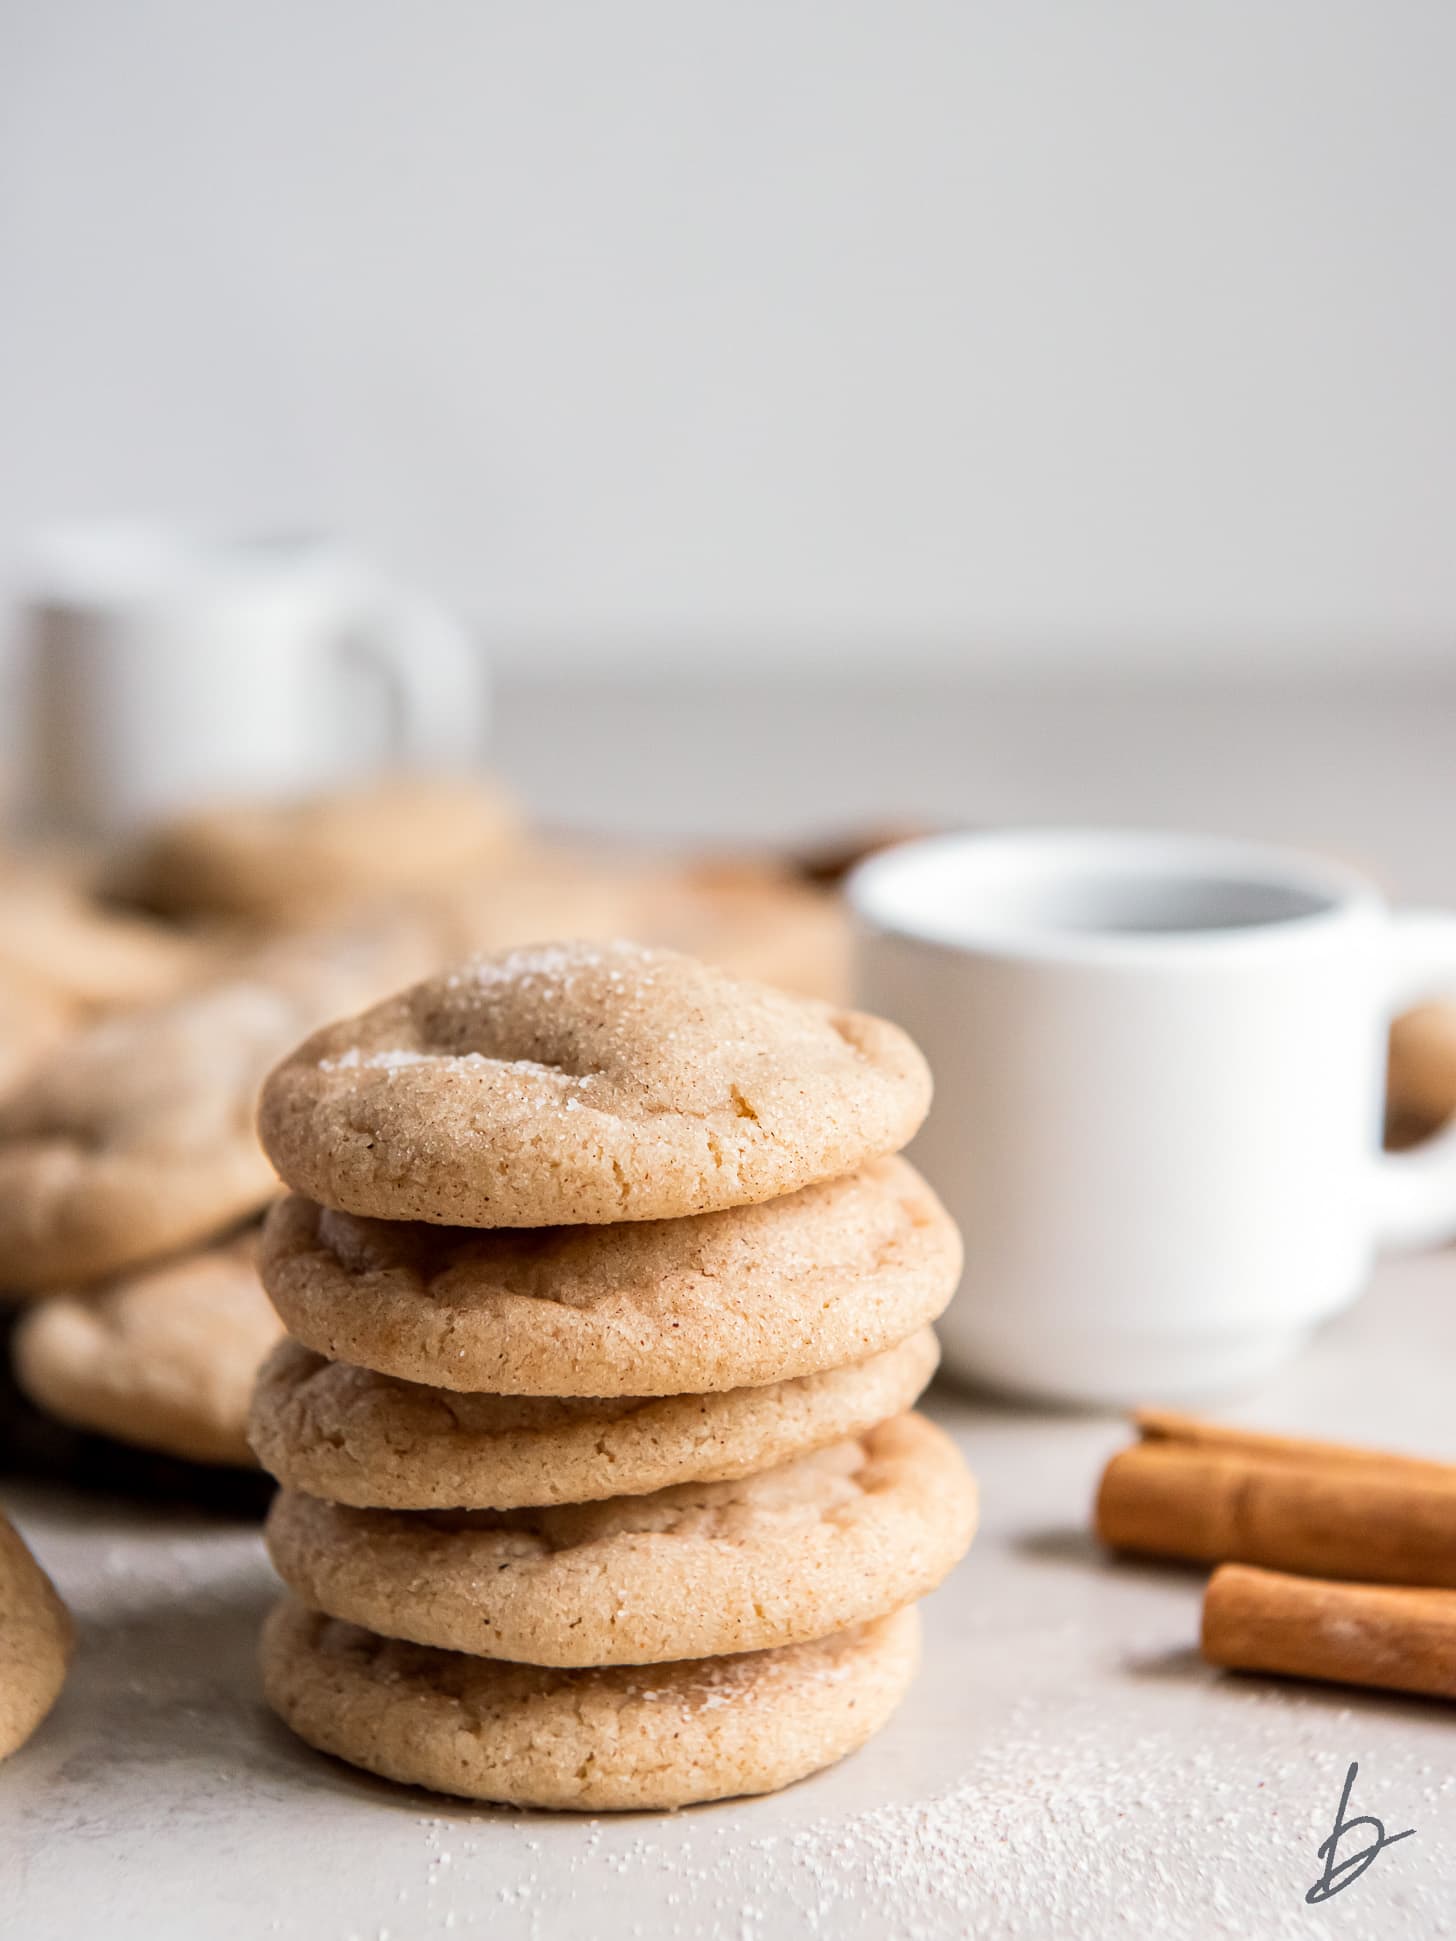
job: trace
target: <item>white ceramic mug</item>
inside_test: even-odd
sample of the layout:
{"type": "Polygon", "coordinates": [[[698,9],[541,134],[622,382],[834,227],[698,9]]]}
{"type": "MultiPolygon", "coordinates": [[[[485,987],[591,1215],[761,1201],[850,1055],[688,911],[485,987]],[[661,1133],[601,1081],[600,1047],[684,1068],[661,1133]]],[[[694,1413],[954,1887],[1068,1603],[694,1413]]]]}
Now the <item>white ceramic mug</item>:
{"type": "Polygon", "coordinates": [[[52,535],[33,552],[27,597],[29,812],[41,824],[83,835],[111,835],[208,799],[294,795],[385,765],[466,765],[481,747],[487,702],[485,656],[459,623],[428,599],[388,581],[330,544],[308,540],[202,545],[162,532],[104,528],[52,535]]]}
{"type": "Polygon", "coordinates": [[[1389,912],[1373,885],[1334,865],[1258,845],[1154,834],[1016,831],[954,835],[908,844],[867,861],[852,876],[861,1002],[906,1026],[934,1068],[936,1103],[912,1153],[964,1232],[966,1275],[941,1328],[951,1371],[1041,1398],[1118,1405],[1212,1394],[1258,1381],[1361,1290],[1377,1246],[1433,1243],[1456,1234],[1456,1127],[1399,1157],[1380,1152],[1388,1019],[1420,998],[1456,991],[1456,916],[1389,912]]]}

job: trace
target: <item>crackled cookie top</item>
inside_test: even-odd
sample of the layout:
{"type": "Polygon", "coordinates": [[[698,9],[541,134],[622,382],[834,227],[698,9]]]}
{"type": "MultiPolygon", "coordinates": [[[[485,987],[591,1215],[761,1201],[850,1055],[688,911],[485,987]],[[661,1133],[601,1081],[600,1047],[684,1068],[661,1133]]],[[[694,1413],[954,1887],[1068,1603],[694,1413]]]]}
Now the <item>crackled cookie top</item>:
{"type": "Polygon", "coordinates": [[[261,1276],[290,1333],[322,1355],[439,1388],[553,1396],[693,1393],[760,1385],[862,1359],[907,1337],[944,1310],[958,1279],[962,1253],[954,1224],[913,1168],[896,1157],[784,1198],[685,1219],[570,1227],[484,1231],[360,1219],[294,1196],[271,1210],[260,1251],[261,1276]]]}
{"type": "Polygon", "coordinates": [[[679,954],[619,943],[547,945],[486,958],[415,986],[360,1016],[318,1031],[270,1077],[263,1094],[260,1128],[265,1147],[287,1183],[328,1207],[384,1218],[487,1228],[671,1218],[765,1200],[844,1173],[907,1142],[929,1108],[930,1080],[923,1059],[904,1033],[884,1021],[741,981],[679,954]]]}
{"type": "Polygon", "coordinates": [[[54,1704],[63,1684],[73,1642],[73,1627],[69,1614],[50,1581],[12,1525],[0,1515],[0,1760],[24,1744],[54,1704]]]}
{"type": "Polygon", "coordinates": [[[923,1417],[908,1413],[793,1462],[734,1481],[684,1484],[649,1494],[529,1510],[417,1512],[345,1508],[285,1489],[271,1511],[265,1535],[278,1572],[307,1605],[379,1633],[483,1656],[560,1666],[644,1663],[755,1650],[815,1638],[899,1608],[933,1588],[967,1549],[976,1521],[976,1489],[953,1443],[923,1417]]]}
{"type": "Polygon", "coordinates": [[[181,1258],[122,1278],[94,1292],[60,1295],[34,1306],[19,1323],[12,1346],[16,1377],[23,1390],[44,1410],[74,1425],[140,1447],[200,1462],[252,1466],[253,1458],[245,1435],[248,1409],[257,1368],[281,1335],[281,1325],[258,1280],[250,1239],[181,1258]]]}
{"type": "Polygon", "coordinates": [[[709,1800],[774,1791],[842,1758],[885,1724],[913,1677],[919,1650],[919,1615],[912,1610],[811,1643],[741,1656],[639,1668],[546,1671],[388,1640],[309,1611],[287,1598],[266,1622],[260,1659],[266,1696],[274,1710],[306,1743],[385,1778],[450,1794],[524,1807],[586,1811],[671,1809],[709,1800]]]}
{"type": "Polygon", "coordinates": [[[264,1467],[290,1487],[333,1502],[400,1509],[471,1507],[507,1508],[577,1502],[652,1491],[690,1480],[729,1480],[782,1463],[872,1426],[911,1407],[932,1376],[938,1355],[934,1335],[928,1328],[862,1362],[765,1386],[669,1397],[549,1398],[451,1392],[328,1361],[293,1340],[280,1343],[262,1370],[252,1408],[250,1439],[264,1467]]]}

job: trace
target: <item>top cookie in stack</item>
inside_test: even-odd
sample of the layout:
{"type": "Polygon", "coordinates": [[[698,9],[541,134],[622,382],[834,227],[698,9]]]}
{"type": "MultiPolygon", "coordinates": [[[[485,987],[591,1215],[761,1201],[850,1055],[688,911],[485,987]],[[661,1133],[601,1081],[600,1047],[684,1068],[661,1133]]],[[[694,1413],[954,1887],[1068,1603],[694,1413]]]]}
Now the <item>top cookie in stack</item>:
{"type": "Polygon", "coordinates": [[[274,1209],[262,1244],[262,1277],[291,1334],[259,1378],[251,1434],[262,1461],[284,1484],[267,1533],[274,1561],[296,1595],[270,1619],[263,1659],[270,1701],[309,1742],[390,1777],[477,1797],[553,1807],[667,1806],[786,1784],[858,1745],[890,1714],[914,1667],[917,1622],[909,1607],[963,1554],[975,1522],[974,1489],[951,1443],[909,1408],[935,1368],[931,1322],[953,1291],[961,1260],[955,1228],[910,1166],[889,1156],[913,1134],[929,1104],[929,1074],[909,1039],[885,1022],[741,982],[675,954],[615,944],[542,947],[468,965],[313,1035],[266,1083],[259,1122],[266,1149],[297,1196],[274,1209]]]}
{"type": "Polygon", "coordinates": [[[909,1142],[928,1110],[932,1085],[925,1062],[904,1032],[886,1022],[728,977],[689,957],[618,942],[519,950],[419,984],[358,1017],[317,1032],[271,1076],[263,1096],[259,1133],[284,1181],[327,1207],[371,1218],[494,1228],[670,1219],[759,1203],[846,1173],[909,1142]]]}

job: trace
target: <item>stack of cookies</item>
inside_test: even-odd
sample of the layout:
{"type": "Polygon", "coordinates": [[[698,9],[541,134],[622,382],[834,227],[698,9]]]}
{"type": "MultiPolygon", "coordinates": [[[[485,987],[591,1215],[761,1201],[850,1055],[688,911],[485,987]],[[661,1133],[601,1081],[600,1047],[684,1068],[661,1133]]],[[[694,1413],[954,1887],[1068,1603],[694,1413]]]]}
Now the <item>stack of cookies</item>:
{"type": "Polygon", "coordinates": [[[932,1322],[953,1292],[961,1257],[954,1225],[898,1151],[929,1105],[929,1074],[910,1040],[885,1022],[733,979],[688,958],[621,943],[538,947],[472,963],[312,1036],[265,1084],[260,1121],[264,1144],[294,1196],[272,1209],[261,1246],[260,1273],[290,1335],[263,1368],[251,1417],[255,1451],[283,1485],[267,1527],[270,1552],[291,1593],[268,1620],[261,1656],[269,1702],[307,1742],[386,1777],[480,1799],[559,1809],[660,1808],[780,1787],[843,1756],[886,1721],[915,1670],[920,1598],[961,1558],[975,1527],[975,1487],[950,1441],[910,1408],[936,1365],[932,1322]]]}

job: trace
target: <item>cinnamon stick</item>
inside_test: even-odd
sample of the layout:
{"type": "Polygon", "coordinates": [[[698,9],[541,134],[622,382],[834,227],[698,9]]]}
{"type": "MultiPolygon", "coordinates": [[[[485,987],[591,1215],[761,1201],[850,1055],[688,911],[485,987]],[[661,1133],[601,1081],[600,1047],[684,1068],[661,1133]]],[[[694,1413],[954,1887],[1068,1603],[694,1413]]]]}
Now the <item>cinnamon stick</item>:
{"type": "Polygon", "coordinates": [[[1113,1458],[1103,1474],[1095,1511],[1097,1533],[1111,1548],[1209,1563],[1232,1562],[1365,1582],[1456,1588],[1456,1466],[1202,1425],[1171,1434],[1167,1417],[1152,1415],[1147,1437],[1113,1458]]]}
{"type": "Polygon", "coordinates": [[[1289,1436],[1224,1423],[1162,1408],[1144,1407],[1133,1412],[1133,1422],[1143,1440],[1173,1442],[1246,1453],[1302,1464],[1373,1466],[1411,1476],[1423,1475],[1433,1480],[1456,1478],[1456,1465],[1356,1445],[1289,1436]]]}
{"type": "Polygon", "coordinates": [[[1228,1563],[1209,1580],[1203,1607],[1202,1650],[1207,1661],[1220,1666],[1456,1699],[1456,1591],[1321,1581],[1228,1563]]]}

